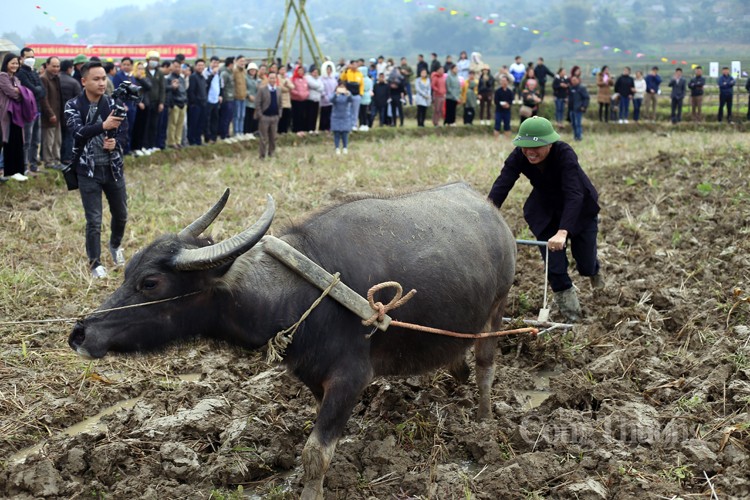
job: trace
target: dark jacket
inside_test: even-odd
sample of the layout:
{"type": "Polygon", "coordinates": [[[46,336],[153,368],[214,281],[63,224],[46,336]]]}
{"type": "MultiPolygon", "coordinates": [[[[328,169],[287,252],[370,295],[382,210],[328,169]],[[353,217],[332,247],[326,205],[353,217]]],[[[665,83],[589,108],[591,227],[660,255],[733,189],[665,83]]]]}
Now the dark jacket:
{"type": "Polygon", "coordinates": [[[372,104],[377,108],[381,108],[387,106],[389,95],[390,97],[390,88],[387,83],[383,82],[384,83],[376,83],[373,88],[373,97],[372,104]]]}
{"type": "Polygon", "coordinates": [[[45,90],[46,96],[42,101],[42,106],[40,111],[42,112],[42,128],[55,128],[61,125],[63,119],[64,103],[61,97],[61,89],[59,76],[52,77],[45,73],[41,80],[45,90]],[[56,116],[57,122],[54,124],[50,122],[52,115],[56,116]]]}
{"type": "Polygon", "coordinates": [[[195,105],[202,106],[206,104],[207,102],[208,83],[206,78],[202,74],[192,73],[189,79],[189,84],[187,92],[187,97],[188,105],[191,106],[195,105]]]}
{"type": "Polygon", "coordinates": [[[34,95],[38,109],[42,110],[42,101],[45,96],[46,98],[46,92],[40,78],[38,73],[24,64],[22,64],[16,74],[22,85],[30,89],[34,95]]]}
{"type": "Polygon", "coordinates": [[[725,75],[719,75],[718,84],[720,92],[720,95],[733,95],[733,88],[736,82],[734,78],[730,75],[725,75]]]}
{"type": "Polygon", "coordinates": [[[588,91],[585,86],[580,83],[576,86],[572,86],[565,90],[569,91],[568,104],[570,110],[575,111],[585,112],[589,105],[590,101],[590,97],[588,91]]]}
{"type": "Polygon", "coordinates": [[[171,108],[175,107],[184,108],[187,103],[187,91],[185,79],[179,75],[171,74],[165,78],[164,83],[166,89],[165,94],[166,99],[165,104],[167,107],[171,108]],[[175,79],[178,83],[177,88],[173,88],[172,83],[175,79]]]}
{"type": "Polygon", "coordinates": [[[647,88],[646,93],[658,93],[659,87],[662,82],[662,78],[658,74],[654,75],[655,74],[648,74],[645,78],[647,88]]]}
{"type": "Polygon", "coordinates": [[[705,79],[702,75],[700,76],[696,76],[691,79],[688,85],[691,91],[691,96],[700,96],[704,94],[705,79]]]}
{"type": "Polygon", "coordinates": [[[496,111],[506,110],[510,112],[510,108],[502,108],[499,102],[504,101],[512,105],[514,98],[514,93],[511,87],[504,89],[502,87],[498,87],[495,91],[494,96],[494,103],[496,107],[496,111]]]}
{"type": "MultiPolygon", "coordinates": [[[[90,148],[90,139],[105,133],[102,122],[110,115],[114,102],[110,96],[104,95],[100,98],[98,113],[102,121],[87,124],[86,120],[89,112],[90,104],[84,91],[77,97],[68,101],[65,106],[65,121],[68,128],[73,134],[74,139],[73,160],[78,174],[93,177],[95,166],[93,152],[90,148]]],[[[128,140],[128,125],[126,117],[117,130],[115,138],[117,143],[116,147],[110,155],[110,164],[114,178],[118,181],[123,175],[123,152],[128,140]]]]}
{"type": "Polygon", "coordinates": [[[676,79],[672,78],[669,83],[669,87],[672,87],[671,96],[672,99],[682,100],[685,96],[686,90],[686,80],[683,76],[678,82],[676,79]]]}
{"type": "Polygon", "coordinates": [[[477,90],[480,95],[485,93],[489,93],[494,92],[495,80],[492,74],[488,74],[486,80],[483,74],[480,74],[478,78],[478,88],[477,90]]]}
{"type": "Polygon", "coordinates": [[[528,178],[532,186],[532,190],[524,205],[524,217],[533,233],[538,235],[551,225],[568,231],[569,235],[574,235],[599,213],[598,193],[578,162],[578,158],[571,146],[564,142],[558,140],[552,146],[548,157],[539,165],[531,165],[518,147],[513,150],[506,160],[500,174],[494,183],[489,194],[489,200],[499,208],[503,205],[510,191],[521,174],[528,178]]]}
{"type": "Polygon", "coordinates": [[[166,96],[166,90],[165,77],[159,68],[156,68],[154,75],[151,75],[150,70],[146,70],[146,78],[152,86],[148,92],[148,105],[153,106],[158,106],[158,104],[165,104],[166,96]]]}
{"type": "Polygon", "coordinates": [[[422,61],[417,63],[416,68],[416,75],[418,78],[421,74],[421,72],[423,69],[427,71],[429,76],[429,69],[428,65],[426,61],[422,61]]]}
{"type": "Polygon", "coordinates": [[[614,91],[621,96],[630,97],[634,92],[634,85],[635,87],[634,79],[630,75],[626,75],[622,74],[617,79],[614,86],[614,91]]]}
{"type": "Polygon", "coordinates": [[[433,59],[430,65],[430,73],[434,73],[435,72],[442,66],[438,59],[433,59]]]}
{"type": "Polygon", "coordinates": [[[541,87],[545,85],[548,76],[553,77],[557,76],[552,72],[543,64],[539,64],[535,66],[533,72],[541,87]]]}
{"type": "Polygon", "coordinates": [[[570,81],[567,76],[561,77],[556,74],[552,84],[554,96],[556,98],[565,99],[569,96],[570,81]],[[564,83],[568,85],[568,87],[562,87],[561,84],[564,83]]]}

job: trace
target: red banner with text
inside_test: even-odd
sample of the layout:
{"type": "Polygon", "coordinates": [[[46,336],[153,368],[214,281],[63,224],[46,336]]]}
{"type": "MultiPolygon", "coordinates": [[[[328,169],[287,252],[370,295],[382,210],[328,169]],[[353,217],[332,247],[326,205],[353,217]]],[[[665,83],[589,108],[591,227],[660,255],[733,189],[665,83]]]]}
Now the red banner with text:
{"type": "Polygon", "coordinates": [[[182,54],[188,59],[194,59],[198,57],[197,44],[165,44],[143,45],[78,45],[56,44],[36,44],[32,43],[27,46],[33,49],[37,58],[44,58],[52,56],[56,56],[66,59],[71,59],[81,53],[88,57],[95,56],[102,58],[111,58],[115,61],[127,56],[136,59],[145,59],[146,52],[154,50],[158,52],[162,59],[172,59],[178,54],[182,54]]]}

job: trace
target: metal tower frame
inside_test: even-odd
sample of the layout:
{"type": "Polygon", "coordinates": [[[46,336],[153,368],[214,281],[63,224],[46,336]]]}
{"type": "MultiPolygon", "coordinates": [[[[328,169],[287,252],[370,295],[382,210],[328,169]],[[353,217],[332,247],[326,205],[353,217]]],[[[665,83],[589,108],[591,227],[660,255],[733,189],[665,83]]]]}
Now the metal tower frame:
{"type": "Polygon", "coordinates": [[[286,0],[286,5],[284,19],[278,34],[276,42],[274,46],[274,57],[278,57],[280,44],[282,47],[282,63],[288,63],[290,54],[297,35],[299,32],[299,49],[300,59],[304,61],[304,49],[306,47],[312,57],[314,64],[319,67],[322,63],[324,58],[311,24],[306,12],[305,7],[306,0],[286,0]],[[290,21],[294,22],[292,29],[289,31],[290,21]]]}

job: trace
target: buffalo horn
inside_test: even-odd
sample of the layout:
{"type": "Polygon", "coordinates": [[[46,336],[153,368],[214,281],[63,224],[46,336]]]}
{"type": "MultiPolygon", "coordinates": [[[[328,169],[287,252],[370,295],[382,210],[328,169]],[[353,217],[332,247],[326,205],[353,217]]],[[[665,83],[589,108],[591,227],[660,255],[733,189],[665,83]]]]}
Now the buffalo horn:
{"type": "Polygon", "coordinates": [[[231,190],[228,187],[221,198],[212,208],[181,231],[177,236],[181,239],[185,239],[188,237],[192,237],[197,238],[211,225],[221,212],[226,204],[231,190]]]}
{"type": "Polygon", "coordinates": [[[267,194],[267,203],[266,210],[257,222],[243,232],[217,244],[196,249],[183,249],[175,256],[175,269],[186,271],[211,269],[232,261],[249,250],[264,236],[271,224],[275,213],[275,203],[271,196],[267,194]]]}

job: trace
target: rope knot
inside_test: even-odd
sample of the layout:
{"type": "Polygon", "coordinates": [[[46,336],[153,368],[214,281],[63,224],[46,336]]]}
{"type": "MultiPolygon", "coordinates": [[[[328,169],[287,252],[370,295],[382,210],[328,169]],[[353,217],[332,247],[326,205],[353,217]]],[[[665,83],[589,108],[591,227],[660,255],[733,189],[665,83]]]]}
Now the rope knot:
{"type": "Polygon", "coordinates": [[[399,307],[407,302],[416,294],[416,290],[413,289],[403,296],[403,287],[397,282],[393,281],[389,281],[375,285],[368,290],[367,297],[368,302],[374,313],[369,319],[361,321],[364,326],[370,326],[376,323],[382,322],[388,311],[399,307]],[[384,305],[382,302],[375,302],[374,297],[375,293],[386,288],[395,288],[396,292],[391,301],[384,305]]]}

